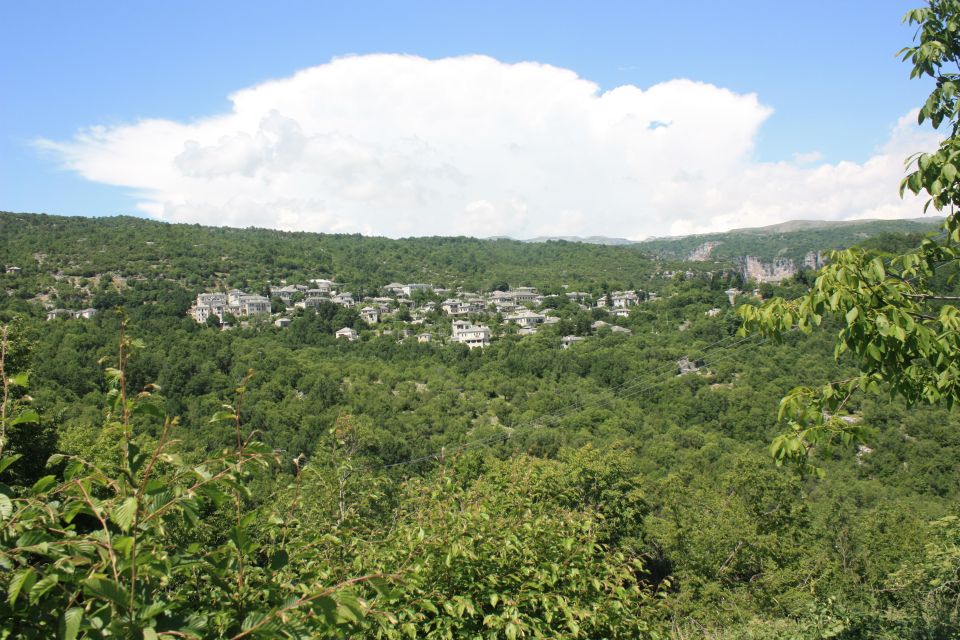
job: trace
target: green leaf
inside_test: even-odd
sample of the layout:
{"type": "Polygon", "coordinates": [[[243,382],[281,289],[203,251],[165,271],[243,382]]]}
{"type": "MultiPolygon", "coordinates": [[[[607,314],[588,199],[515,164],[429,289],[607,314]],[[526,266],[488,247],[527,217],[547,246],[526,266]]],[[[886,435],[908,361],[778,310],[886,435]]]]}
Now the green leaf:
{"type": "Polygon", "coordinates": [[[163,419],[165,416],[164,412],[157,406],[148,402],[141,402],[136,404],[132,413],[135,415],[145,415],[163,419]]]}
{"type": "Polygon", "coordinates": [[[79,607],[73,607],[64,612],[60,618],[59,633],[61,640],[76,640],[84,614],[84,610],[79,607]]]}
{"type": "Polygon", "coordinates": [[[22,454],[13,454],[11,455],[6,455],[0,458],[0,473],[2,473],[5,469],[18,460],[22,457],[22,454]]]}
{"type": "Polygon", "coordinates": [[[102,598],[120,607],[127,607],[129,604],[129,595],[126,589],[120,584],[104,576],[93,576],[86,579],[83,583],[86,595],[102,598]]]}
{"type": "Polygon", "coordinates": [[[32,495],[36,496],[42,493],[53,484],[55,483],[56,479],[54,475],[47,475],[37,480],[32,486],[30,491],[32,495]]]}
{"type": "Polygon", "coordinates": [[[39,414],[35,411],[29,410],[20,414],[8,423],[10,426],[14,426],[22,424],[34,424],[40,421],[39,414]]]}
{"type": "Polygon", "coordinates": [[[342,619],[353,622],[359,622],[365,615],[364,609],[359,599],[354,595],[348,592],[344,592],[339,595],[337,599],[338,606],[337,613],[342,619]]]}
{"type": "Polygon", "coordinates": [[[952,164],[948,163],[943,166],[941,173],[941,176],[947,184],[954,182],[957,175],[957,168],[952,164]]]}
{"type": "Polygon", "coordinates": [[[114,507],[110,515],[111,520],[124,532],[129,531],[137,512],[138,504],[137,498],[131,496],[126,498],[123,502],[114,507]]]}
{"type": "Polygon", "coordinates": [[[0,493],[0,520],[5,520],[12,515],[13,507],[12,501],[10,499],[7,495],[0,493]]]}
{"type": "Polygon", "coordinates": [[[156,631],[152,628],[144,628],[143,631],[143,640],[158,640],[158,636],[156,631]]]}
{"type": "Polygon", "coordinates": [[[9,582],[7,588],[8,595],[7,601],[12,607],[15,603],[22,590],[26,589],[28,592],[36,581],[37,576],[33,568],[27,567],[14,575],[9,582]]]}
{"type": "Polygon", "coordinates": [[[53,573],[46,576],[34,584],[29,593],[29,600],[31,604],[35,604],[46,593],[59,583],[59,578],[57,574],[53,573]]]}

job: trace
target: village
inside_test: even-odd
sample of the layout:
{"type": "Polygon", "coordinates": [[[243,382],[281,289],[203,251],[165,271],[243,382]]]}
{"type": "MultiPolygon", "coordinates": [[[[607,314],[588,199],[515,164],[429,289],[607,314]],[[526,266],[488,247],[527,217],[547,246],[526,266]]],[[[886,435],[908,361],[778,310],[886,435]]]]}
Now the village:
{"type": "MultiPolygon", "coordinates": [[[[492,341],[508,335],[529,336],[537,334],[541,327],[557,325],[561,348],[567,349],[596,333],[632,334],[626,321],[634,308],[661,300],[657,292],[640,289],[584,292],[562,285],[563,291],[545,294],[532,286],[510,287],[505,283],[491,291],[470,291],[462,287],[448,288],[431,284],[391,282],[377,289],[366,289],[367,295],[354,295],[348,286],[328,279],[316,278],[293,284],[282,280],[277,284],[268,284],[258,292],[235,289],[200,292],[186,314],[197,323],[224,331],[245,327],[272,325],[279,329],[286,329],[300,316],[326,304],[356,312],[342,318],[343,326],[330,332],[336,339],[351,342],[359,340],[364,336],[394,336],[400,341],[412,340],[421,343],[463,344],[470,349],[488,347],[492,341]],[[560,324],[576,310],[590,313],[592,321],[573,330],[569,322],[560,324]]],[[[98,308],[54,308],[47,304],[46,320],[91,320],[98,314],[98,308]]],[[[713,272],[658,271],[653,277],[660,280],[712,277],[713,272]]],[[[732,287],[725,292],[732,307],[740,296],[761,297],[759,289],[747,293],[732,287]]],[[[20,267],[5,265],[7,276],[21,276],[20,267]]],[[[723,311],[715,306],[704,313],[709,317],[717,317],[723,311]]],[[[677,327],[682,331],[689,326],[688,322],[677,327]]]]}
{"type": "MultiPolygon", "coordinates": [[[[369,329],[379,335],[396,335],[400,340],[413,339],[421,343],[443,340],[464,345],[471,349],[489,346],[494,338],[511,332],[521,336],[534,335],[540,327],[561,323],[561,317],[552,306],[560,296],[544,296],[534,287],[522,286],[483,293],[435,287],[431,284],[390,282],[381,288],[381,295],[357,298],[332,280],[314,279],[307,284],[285,284],[269,287],[269,297],[236,289],[226,292],[200,293],[189,313],[196,322],[226,329],[257,317],[270,318],[277,328],[287,328],[297,315],[326,303],[356,310],[364,326],[345,326],[334,332],[335,338],[351,341],[360,339],[360,330],[369,329]]],[[[584,311],[601,310],[612,322],[604,320],[596,311],[591,330],[608,329],[614,333],[632,333],[629,328],[616,324],[612,319],[629,317],[632,307],[659,300],[656,292],[637,290],[633,291],[615,291],[595,296],[581,291],[570,291],[563,294],[566,301],[584,311]]],[[[585,338],[578,335],[565,335],[560,342],[566,349],[585,338]]],[[[740,290],[731,289],[727,292],[732,304],[740,290]]],[[[712,316],[720,313],[720,309],[712,309],[707,313],[712,316]]]]}

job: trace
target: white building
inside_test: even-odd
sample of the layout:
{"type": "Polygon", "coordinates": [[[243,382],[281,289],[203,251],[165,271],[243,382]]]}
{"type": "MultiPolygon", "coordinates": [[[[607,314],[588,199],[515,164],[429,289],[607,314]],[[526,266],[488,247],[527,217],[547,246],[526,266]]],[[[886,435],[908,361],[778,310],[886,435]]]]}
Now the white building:
{"type": "Polygon", "coordinates": [[[313,285],[312,290],[316,290],[324,293],[329,294],[333,291],[334,283],[332,281],[324,279],[311,279],[310,281],[313,285]]]}
{"type": "Polygon", "coordinates": [[[370,324],[374,324],[378,323],[380,313],[379,309],[368,306],[361,308],[359,314],[361,319],[370,324]]]}
{"type": "Polygon", "coordinates": [[[347,292],[343,292],[332,297],[330,300],[336,304],[349,308],[351,308],[356,305],[353,297],[351,293],[347,292]]]}
{"type": "Polygon", "coordinates": [[[637,305],[639,301],[639,296],[634,292],[628,291],[626,292],[616,292],[611,296],[614,308],[628,308],[637,305]]]}
{"type": "Polygon", "coordinates": [[[495,305],[500,309],[510,305],[531,304],[539,304],[543,302],[543,298],[534,287],[520,287],[506,291],[494,291],[488,297],[489,302],[495,305]]]}
{"type": "Polygon", "coordinates": [[[532,303],[539,303],[543,301],[543,297],[538,294],[536,289],[532,287],[519,287],[516,289],[512,289],[510,292],[513,296],[515,304],[532,303]]]}
{"type": "Polygon", "coordinates": [[[192,315],[197,323],[205,323],[210,316],[217,316],[222,323],[224,315],[228,313],[238,317],[271,313],[271,301],[263,295],[249,294],[239,290],[232,290],[227,293],[204,293],[198,294],[196,302],[192,310],[192,315]]]}
{"type": "Polygon", "coordinates": [[[397,282],[393,282],[388,284],[383,287],[384,291],[394,295],[399,295],[404,293],[405,285],[397,282]]]}
{"type": "Polygon", "coordinates": [[[415,291],[428,291],[428,292],[432,290],[432,285],[428,284],[416,283],[412,283],[403,285],[402,292],[406,297],[411,297],[415,291]]]}
{"type": "Polygon", "coordinates": [[[471,349],[479,347],[484,347],[489,346],[491,334],[489,327],[482,325],[474,325],[469,322],[456,320],[452,322],[452,328],[451,341],[467,345],[471,349]]]}
{"type": "Polygon", "coordinates": [[[504,319],[509,322],[516,324],[521,327],[531,327],[543,323],[545,320],[545,316],[527,309],[523,309],[513,314],[505,316],[504,319]]]}
{"type": "Polygon", "coordinates": [[[98,314],[97,309],[91,308],[79,310],[54,309],[47,312],[47,321],[51,321],[58,318],[73,319],[91,319],[98,314]]]}
{"type": "Polygon", "coordinates": [[[270,287],[270,296],[278,298],[287,306],[291,306],[293,296],[298,293],[305,293],[308,289],[302,285],[288,285],[281,287],[270,287]]]}
{"type": "Polygon", "coordinates": [[[308,289],[304,293],[304,302],[309,303],[308,306],[317,306],[321,301],[329,299],[330,293],[330,288],[323,288],[317,287],[308,289]]]}
{"type": "MultiPolygon", "coordinates": [[[[639,303],[639,297],[635,292],[629,291],[614,291],[609,294],[609,306],[615,309],[626,309],[639,303]]],[[[597,307],[607,307],[608,303],[607,296],[600,296],[597,300],[597,307]]]]}
{"type": "Polygon", "coordinates": [[[353,328],[345,327],[335,332],[336,339],[345,338],[350,341],[354,341],[358,339],[359,335],[353,328]]]}
{"type": "Polygon", "coordinates": [[[445,313],[452,316],[465,315],[472,313],[481,313],[485,308],[482,301],[468,300],[448,299],[443,302],[441,307],[445,313]]]}

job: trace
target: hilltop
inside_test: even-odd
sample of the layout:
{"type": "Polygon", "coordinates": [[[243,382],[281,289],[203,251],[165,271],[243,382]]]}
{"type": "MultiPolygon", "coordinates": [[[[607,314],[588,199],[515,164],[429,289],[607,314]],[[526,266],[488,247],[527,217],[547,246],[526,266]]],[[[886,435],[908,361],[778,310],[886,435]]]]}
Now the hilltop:
{"type": "Polygon", "coordinates": [[[727,232],[647,239],[635,244],[653,255],[666,259],[723,261],[750,255],[765,261],[781,258],[800,261],[811,251],[823,251],[848,247],[885,233],[932,233],[938,231],[944,218],[931,216],[923,218],[898,220],[824,221],[799,220],[761,227],[738,228],[727,232]]]}
{"type": "Polygon", "coordinates": [[[392,239],[357,235],[291,232],[259,228],[242,229],[166,223],[135,217],[76,217],[0,212],[0,250],[6,263],[23,267],[26,274],[36,270],[86,278],[103,273],[174,280],[188,287],[247,286],[257,283],[324,277],[349,285],[355,291],[378,288],[389,281],[424,282],[488,291],[503,283],[534,284],[547,289],[600,287],[633,288],[666,265],[675,270],[677,263],[699,262],[695,270],[738,269],[746,279],[777,280],[803,266],[818,267],[823,251],[850,246],[887,233],[933,233],[942,219],[838,222],[794,221],[766,227],[738,229],[727,232],[633,242],[615,238],[541,238],[524,241],[503,238],[431,237],[392,239]]]}

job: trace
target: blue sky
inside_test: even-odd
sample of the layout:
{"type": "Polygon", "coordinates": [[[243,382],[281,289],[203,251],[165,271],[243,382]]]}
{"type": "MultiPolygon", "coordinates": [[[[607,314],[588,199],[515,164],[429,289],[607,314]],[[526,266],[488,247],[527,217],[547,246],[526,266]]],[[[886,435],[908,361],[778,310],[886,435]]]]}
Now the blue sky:
{"type": "Polygon", "coordinates": [[[68,141],[82,128],[98,125],[109,127],[155,118],[185,123],[231,110],[230,93],[350,54],[404,53],[431,60],[480,53],[506,64],[531,61],[568,69],[605,91],[628,84],[643,88],[683,77],[742,94],[755,93],[760,103],[773,110],[754,135],[750,158],[757,162],[787,161],[799,153],[819,152],[823,163],[864,162],[888,141],[893,123],[922,101],[925,85],[908,79],[908,68],[893,55],[913,36],[899,18],[917,2],[871,0],[859,2],[679,2],[674,4],[641,2],[327,2],[54,2],[8,3],[3,10],[6,33],[0,44],[0,70],[5,96],[0,103],[0,209],[86,215],[140,213],[135,204],[143,198],[142,189],[92,180],[81,171],[64,169],[61,153],[36,148],[35,140],[68,141]]]}

